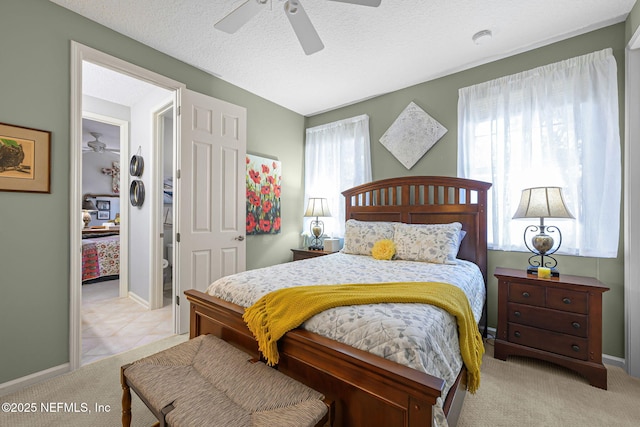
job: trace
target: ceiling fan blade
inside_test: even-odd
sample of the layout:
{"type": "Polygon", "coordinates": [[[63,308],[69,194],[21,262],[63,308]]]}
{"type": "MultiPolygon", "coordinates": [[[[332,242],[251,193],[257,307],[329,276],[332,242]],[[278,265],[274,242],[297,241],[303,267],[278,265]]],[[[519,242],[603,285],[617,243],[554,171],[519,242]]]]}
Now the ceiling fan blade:
{"type": "Polygon", "coordinates": [[[306,55],[310,55],[323,49],[324,46],[318,34],[304,9],[298,0],[289,0],[284,4],[285,12],[302,47],[306,55]]]}
{"type": "Polygon", "coordinates": [[[381,3],[381,0],[331,0],[334,1],[353,4],[358,5],[374,7],[378,7],[381,3]]]}
{"type": "Polygon", "coordinates": [[[214,24],[214,28],[229,33],[234,33],[255,16],[263,9],[268,2],[268,0],[247,0],[247,1],[231,12],[226,16],[214,24]]]}

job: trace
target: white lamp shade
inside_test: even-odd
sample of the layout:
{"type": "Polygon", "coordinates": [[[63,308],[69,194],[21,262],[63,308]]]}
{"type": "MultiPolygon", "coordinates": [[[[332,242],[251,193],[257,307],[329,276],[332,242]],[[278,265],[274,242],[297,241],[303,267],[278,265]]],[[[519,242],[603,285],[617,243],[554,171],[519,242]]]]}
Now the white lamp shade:
{"type": "Polygon", "coordinates": [[[522,218],[574,218],[566,206],[562,193],[561,187],[537,187],[522,190],[521,200],[513,219],[522,218]]]}
{"type": "Polygon", "coordinates": [[[326,198],[309,198],[307,209],[304,215],[306,217],[327,217],[331,216],[331,214],[328,206],[328,202],[326,198]]]}

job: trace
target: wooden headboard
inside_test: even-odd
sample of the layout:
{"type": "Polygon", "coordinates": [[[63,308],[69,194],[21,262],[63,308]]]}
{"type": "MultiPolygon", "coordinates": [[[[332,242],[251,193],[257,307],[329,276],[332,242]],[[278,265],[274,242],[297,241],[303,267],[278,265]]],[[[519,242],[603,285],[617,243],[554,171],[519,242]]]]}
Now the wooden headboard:
{"type": "Polygon", "coordinates": [[[342,192],[345,198],[346,219],[355,219],[365,221],[379,221],[402,222],[412,224],[429,224],[460,222],[467,233],[461,244],[458,257],[473,262],[479,266],[486,283],[487,277],[487,191],[491,187],[490,183],[454,177],[424,176],[410,176],[381,180],[361,185],[342,192]]]}

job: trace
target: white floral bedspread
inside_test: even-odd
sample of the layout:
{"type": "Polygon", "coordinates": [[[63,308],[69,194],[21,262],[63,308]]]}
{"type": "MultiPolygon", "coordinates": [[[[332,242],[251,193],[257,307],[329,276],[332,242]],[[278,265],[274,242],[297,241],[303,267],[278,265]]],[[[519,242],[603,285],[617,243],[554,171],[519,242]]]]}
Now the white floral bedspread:
{"type": "MultiPolygon", "coordinates": [[[[327,310],[307,320],[302,328],[440,378],[446,381],[444,399],[462,366],[455,318],[444,310],[425,304],[387,303],[339,307],[327,310]]],[[[476,320],[480,321],[485,297],[485,287],[481,272],[475,264],[460,259],[456,265],[436,264],[406,261],[380,261],[368,256],[337,253],[329,255],[252,270],[221,278],[210,285],[206,293],[244,307],[249,307],[264,295],[277,289],[306,285],[416,281],[432,281],[449,283],[458,286],[466,293],[476,320]]],[[[436,409],[436,425],[446,425],[440,401],[436,409]]]]}

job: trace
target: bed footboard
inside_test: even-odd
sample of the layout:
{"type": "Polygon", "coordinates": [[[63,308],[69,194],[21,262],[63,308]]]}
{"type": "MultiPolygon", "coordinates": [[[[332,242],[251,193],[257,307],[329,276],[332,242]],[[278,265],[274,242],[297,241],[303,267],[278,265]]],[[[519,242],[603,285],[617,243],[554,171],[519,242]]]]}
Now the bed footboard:
{"type": "MultiPolygon", "coordinates": [[[[296,329],[287,333],[279,342],[280,361],[277,367],[280,371],[320,392],[335,403],[334,427],[358,426],[425,427],[432,425],[433,406],[445,387],[443,380],[301,329],[296,329]]],[[[205,334],[213,334],[258,357],[257,343],[242,319],[243,308],[195,290],[187,290],[185,294],[191,305],[191,323],[190,338],[205,334]]],[[[455,386],[449,394],[452,400],[455,394],[455,386]]],[[[445,403],[445,409],[453,405],[445,403]]]]}

